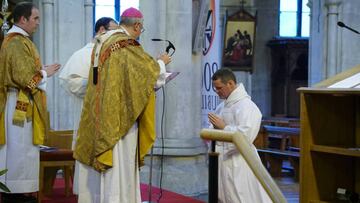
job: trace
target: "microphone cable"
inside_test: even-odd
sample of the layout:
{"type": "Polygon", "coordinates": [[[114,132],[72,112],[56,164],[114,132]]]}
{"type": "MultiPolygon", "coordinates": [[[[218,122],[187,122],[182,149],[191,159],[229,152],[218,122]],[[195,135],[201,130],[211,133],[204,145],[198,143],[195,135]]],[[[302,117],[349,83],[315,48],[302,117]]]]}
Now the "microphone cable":
{"type": "MultiPolygon", "coordinates": [[[[165,148],[164,139],[164,121],[166,102],[165,89],[164,87],[166,83],[165,81],[165,84],[160,88],[162,89],[163,105],[162,111],[160,128],[161,138],[161,148],[160,167],[160,180],[159,187],[160,191],[159,195],[157,199],[157,203],[159,203],[160,199],[162,198],[163,192],[162,184],[164,167],[164,152],[165,148]]],[[[174,54],[176,49],[172,42],[171,42],[168,40],[161,39],[155,38],[156,39],[152,39],[152,41],[164,41],[168,43],[168,45],[165,50],[168,55],[171,56],[174,54]],[[169,53],[171,49],[172,49],[172,53],[169,53]]]]}
{"type": "Polygon", "coordinates": [[[162,145],[161,149],[160,166],[160,181],[159,186],[160,192],[157,201],[157,203],[159,203],[160,199],[162,198],[163,192],[162,184],[163,174],[164,155],[164,148],[165,150],[164,143],[164,124],[165,106],[166,106],[165,93],[164,84],[164,86],[161,87],[162,91],[163,99],[163,105],[161,119],[160,129],[161,133],[161,141],[162,145]]]}

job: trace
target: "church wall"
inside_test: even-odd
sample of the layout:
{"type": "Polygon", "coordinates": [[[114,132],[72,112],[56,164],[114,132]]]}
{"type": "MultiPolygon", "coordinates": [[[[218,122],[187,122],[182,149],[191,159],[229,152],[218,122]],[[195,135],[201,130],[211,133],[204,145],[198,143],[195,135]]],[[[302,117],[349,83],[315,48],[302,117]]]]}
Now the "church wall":
{"type": "MultiPolygon", "coordinates": [[[[155,57],[166,49],[167,43],[150,41],[153,38],[158,38],[170,40],[176,48],[176,51],[172,58],[172,62],[166,68],[171,71],[179,71],[180,73],[176,78],[165,86],[164,91],[158,89],[157,96],[157,114],[156,118],[157,124],[157,138],[154,147],[154,156],[152,176],[152,183],[156,186],[160,186],[160,178],[162,175],[162,187],[176,192],[188,195],[196,196],[207,192],[207,179],[206,148],[204,142],[200,139],[199,135],[201,124],[201,58],[200,54],[192,54],[192,1],[184,0],[173,1],[159,0],[154,1],[140,0],[140,9],[144,15],[144,26],[146,30],[142,35],[140,40],[145,50],[155,57]]],[[[149,155],[145,160],[146,164],[141,171],[141,182],[148,183],[149,179],[150,165],[149,155]]]]}
{"type": "MultiPolygon", "coordinates": [[[[40,13],[40,26],[34,37],[34,40],[39,49],[43,64],[60,63],[63,67],[72,53],[84,46],[92,37],[93,30],[92,7],[92,0],[83,0],[79,1],[65,0],[37,0],[33,2],[38,6],[40,13]]],[[[49,79],[49,82],[47,86],[48,104],[48,108],[50,115],[51,127],[54,129],[73,129],[73,124],[72,115],[73,111],[71,103],[71,96],[60,87],[58,78],[59,72],[49,79]]]]}
{"type": "Polygon", "coordinates": [[[318,1],[310,0],[309,3],[311,10],[311,34],[309,48],[310,48],[309,61],[309,83],[312,85],[336,74],[360,64],[360,59],[358,55],[360,47],[360,40],[359,35],[336,25],[338,21],[342,21],[347,25],[357,30],[360,30],[360,24],[358,20],[360,16],[358,11],[360,8],[360,1],[354,0],[332,0],[318,1]]]}
{"type": "MultiPolygon", "coordinates": [[[[340,65],[341,69],[339,70],[342,71],[360,64],[360,35],[357,34],[346,29],[339,28],[340,34],[340,41],[341,47],[340,47],[342,55],[340,65]]],[[[360,21],[359,23],[360,15],[359,11],[360,9],[360,2],[355,0],[348,0],[342,2],[341,12],[339,18],[340,21],[342,21],[347,25],[355,29],[360,32],[360,21]]]]}
{"type": "Polygon", "coordinates": [[[254,71],[252,79],[252,98],[259,107],[264,117],[265,116],[271,116],[271,57],[270,48],[266,46],[269,40],[278,35],[278,18],[279,0],[269,0],[265,1],[259,0],[255,0],[255,8],[257,12],[257,26],[256,35],[255,50],[254,67],[254,71]]]}

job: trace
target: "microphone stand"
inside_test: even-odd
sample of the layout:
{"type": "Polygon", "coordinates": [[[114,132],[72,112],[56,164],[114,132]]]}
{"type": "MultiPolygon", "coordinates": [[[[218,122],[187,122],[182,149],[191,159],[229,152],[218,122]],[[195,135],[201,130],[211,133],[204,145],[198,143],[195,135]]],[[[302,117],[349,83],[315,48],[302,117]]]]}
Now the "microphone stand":
{"type": "Polygon", "coordinates": [[[153,147],[151,148],[150,157],[150,162],[149,177],[148,192],[148,201],[142,201],[142,203],[153,203],[152,200],[152,176],[153,160],[153,147]]]}
{"type": "Polygon", "coordinates": [[[209,166],[208,193],[208,203],[217,203],[218,201],[218,161],[219,153],[216,152],[216,141],[211,141],[211,153],[210,151],[208,155],[209,157],[209,166]]]}

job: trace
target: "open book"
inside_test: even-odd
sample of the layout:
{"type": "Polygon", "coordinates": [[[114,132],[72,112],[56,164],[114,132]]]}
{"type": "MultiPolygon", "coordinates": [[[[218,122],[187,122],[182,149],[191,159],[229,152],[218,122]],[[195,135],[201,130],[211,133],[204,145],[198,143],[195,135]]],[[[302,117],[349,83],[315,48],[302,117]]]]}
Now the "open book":
{"type": "MultiPolygon", "coordinates": [[[[166,72],[165,75],[166,76],[165,83],[166,84],[177,76],[180,72],[166,72]]],[[[157,87],[153,89],[155,89],[155,91],[156,91],[162,87],[157,87]]]]}
{"type": "Polygon", "coordinates": [[[47,152],[57,151],[58,149],[55,147],[51,147],[43,145],[39,145],[40,151],[47,152]]]}
{"type": "Polygon", "coordinates": [[[358,73],[356,74],[351,76],[347,78],[337,82],[336,83],[329,86],[329,88],[360,88],[360,73],[358,73]]]}
{"type": "Polygon", "coordinates": [[[348,69],[338,74],[320,82],[314,85],[314,87],[323,88],[360,88],[360,65],[358,65],[350,69],[348,69]]]}

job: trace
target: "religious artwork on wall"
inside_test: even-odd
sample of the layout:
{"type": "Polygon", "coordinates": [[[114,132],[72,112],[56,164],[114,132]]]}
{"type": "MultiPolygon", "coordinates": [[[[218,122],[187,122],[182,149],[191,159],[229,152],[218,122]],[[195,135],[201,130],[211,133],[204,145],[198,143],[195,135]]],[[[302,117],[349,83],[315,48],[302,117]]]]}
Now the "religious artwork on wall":
{"type": "Polygon", "coordinates": [[[226,67],[236,71],[253,71],[254,47],[255,38],[256,18],[244,10],[242,9],[232,15],[227,17],[226,13],[223,50],[223,56],[222,61],[223,67],[226,67]]]}

